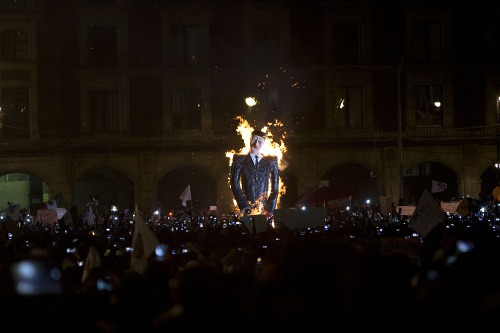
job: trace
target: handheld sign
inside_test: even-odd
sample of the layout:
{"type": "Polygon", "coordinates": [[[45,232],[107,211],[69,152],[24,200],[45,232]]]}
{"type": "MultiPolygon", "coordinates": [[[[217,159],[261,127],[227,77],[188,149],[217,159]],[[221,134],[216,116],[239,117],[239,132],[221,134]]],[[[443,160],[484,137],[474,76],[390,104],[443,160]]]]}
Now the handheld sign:
{"type": "Polygon", "coordinates": [[[432,196],[428,190],[424,190],[424,191],[409,221],[409,226],[422,236],[424,237],[437,225],[442,222],[445,216],[443,211],[436,201],[432,196]]]}

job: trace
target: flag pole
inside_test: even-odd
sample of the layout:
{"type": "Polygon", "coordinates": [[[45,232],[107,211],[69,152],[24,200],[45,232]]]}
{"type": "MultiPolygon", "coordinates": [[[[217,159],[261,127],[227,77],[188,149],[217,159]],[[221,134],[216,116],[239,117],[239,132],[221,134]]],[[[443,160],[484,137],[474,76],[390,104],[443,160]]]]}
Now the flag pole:
{"type": "Polygon", "coordinates": [[[404,54],[401,54],[401,56],[397,74],[398,74],[398,147],[399,169],[399,205],[403,204],[404,199],[403,178],[404,177],[403,170],[403,163],[402,130],[402,111],[401,82],[402,70],[404,58],[404,54]]]}
{"type": "Polygon", "coordinates": [[[193,200],[191,190],[191,188],[189,184],[190,190],[190,208],[192,212],[193,209],[193,200]]]}

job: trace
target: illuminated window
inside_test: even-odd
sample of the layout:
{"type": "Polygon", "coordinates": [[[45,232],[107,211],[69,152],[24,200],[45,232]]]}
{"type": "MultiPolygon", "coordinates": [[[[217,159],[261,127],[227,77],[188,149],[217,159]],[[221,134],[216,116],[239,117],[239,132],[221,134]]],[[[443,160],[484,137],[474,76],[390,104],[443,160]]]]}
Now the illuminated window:
{"type": "Polygon", "coordinates": [[[442,86],[415,86],[415,95],[416,99],[415,103],[416,117],[416,126],[443,125],[442,112],[442,86]]]}
{"type": "Polygon", "coordinates": [[[23,31],[16,31],[6,31],[2,32],[1,37],[1,56],[3,61],[14,60],[28,60],[28,40],[27,33],[23,31]]]}
{"type": "Polygon", "coordinates": [[[173,89],[173,102],[172,107],[173,125],[174,129],[181,130],[188,130],[192,129],[197,130],[201,130],[201,91],[198,89],[173,89]]]}
{"type": "Polygon", "coordinates": [[[335,102],[334,117],[336,126],[353,128],[362,127],[363,123],[362,102],[362,87],[338,87],[334,89],[334,104],[335,102]]]}

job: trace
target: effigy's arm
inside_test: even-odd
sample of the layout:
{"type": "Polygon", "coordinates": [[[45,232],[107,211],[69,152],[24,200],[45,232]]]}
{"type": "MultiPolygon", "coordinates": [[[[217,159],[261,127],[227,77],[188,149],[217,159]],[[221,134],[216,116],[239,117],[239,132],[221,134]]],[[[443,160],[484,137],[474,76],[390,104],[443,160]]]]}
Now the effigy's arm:
{"type": "Polygon", "coordinates": [[[246,197],[243,192],[241,185],[241,170],[242,172],[241,158],[235,155],[233,158],[233,162],[231,167],[230,182],[231,190],[235,199],[240,210],[244,209],[250,205],[246,197]]]}
{"type": "Polygon", "coordinates": [[[271,215],[276,207],[279,191],[279,173],[278,160],[276,156],[273,156],[270,165],[270,191],[266,203],[266,211],[271,215]]]}

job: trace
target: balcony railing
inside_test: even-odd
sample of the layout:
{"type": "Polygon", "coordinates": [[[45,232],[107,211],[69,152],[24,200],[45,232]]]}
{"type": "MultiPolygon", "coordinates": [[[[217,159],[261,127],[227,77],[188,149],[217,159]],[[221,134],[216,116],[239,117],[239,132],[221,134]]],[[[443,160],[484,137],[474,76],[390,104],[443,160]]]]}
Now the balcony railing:
{"type": "MultiPolygon", "coordinates": [[[[20,138],[10,139],[6,138],[0,139],[0,152],[11,152],[36,151],[40,153],[61,151],[79,148],[126,148],[184,146],[193,146],[228,145],[238,139],[238,134],[234,131],[173,131],[164,135],[134,137],[122,134],[110,135],[89,135],[72,138],[44,138],[38,139],[20,138]]],[[[498,132],[496,126],[463,129],[436,127],[418,127],[406,128],[402,133],[402,139],[405,142],[421,143],[425,146],[464,142],[482,144],[491,144],[496,145],[498,132]]],[[[393,142],[398,139],[396,131],[384,132],[378,131],[373,128],[352,129],[348,128],[339,128],[320,131],[300,132],[287,133],[287,141],[304,144],[357,142],[393,142]]]]}

